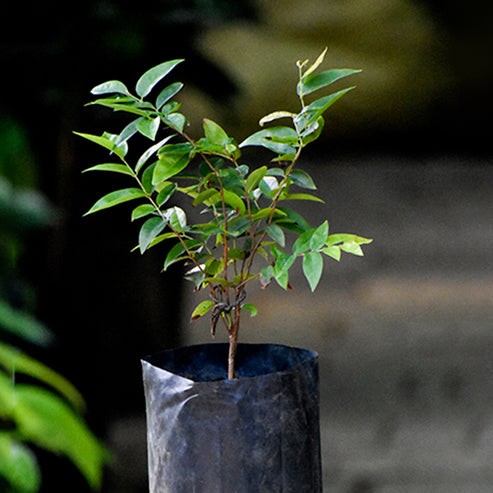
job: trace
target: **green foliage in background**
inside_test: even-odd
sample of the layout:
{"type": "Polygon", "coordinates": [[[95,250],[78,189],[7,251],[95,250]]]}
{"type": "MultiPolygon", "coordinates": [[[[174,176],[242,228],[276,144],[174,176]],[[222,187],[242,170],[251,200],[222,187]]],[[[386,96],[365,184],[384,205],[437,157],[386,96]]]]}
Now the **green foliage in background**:
{"type": "Polygon", "coordinates": [[[28,344],[47,347],[53,340],[52,333],[31,314],[33,293],[27,282],[23,281],[19,272],[19,260],[24,252],[26,235],[32,230],[50,225],[54,216],[53,209],[44,196],[34,189],[35,181],[35,171],[29,156],[28,148],[18,127],[12,122],[3,120],[0,130],[0,180],[0,491],[8,493],[33,493],[39,490],[42,480],[40,466],[30,444],[69,458],[84,476],[91,487],[97,489],[101,484],[103,463],[107,460],[107,452],[88,428],[82,417],[84,402],[79,392],[62,376],[30,356],[19,348],[28,344]]]}
{"type": "Polygon", "coordinates": [[[193,282],[196,290],[208,289],[211,297],[195,307],[192,319],[211,313],[213,333],[219,321],[223,324],[230,337],[229,377],[234,378],[234,361],[242,308],[255,315],[258,309],[246,301],[246,286],[255,280],[263,290],[274,280],[284,289],[290,289],[289,271],[296,260],[301,259],[304,274],[312,291],[317,287],[323,271],[324,258],[339,260],[342,252],[363,255],[361,246],[372,241],[353,234],[330,234],[328,221],[314,227],[287,205],[292,201],[306,200],[322,202],[313,192],[316,187],[311,177],[296,166],[302,150],[321,135],[324,124],[324,114],[338,100],[354,87],[349,87],[310,101],[311,94],[360,71],[351,69],[319,70],[325,55],[325,50],[311,66],[307,61],[297,62],[298,76],[296,91],[300,105],[299,111],[277,111],[260,119],[261,126],[282,120],[290,124],[270,126],[252,134],[239,144],[218,124],[208,118],[203,120],[203,136],[195,141],[187,132],[187,117],[180,112],[180,103],[174,99],[184,85],[173,81],[151,97],[151,92],[183,60],[178,59],[165,62],[148,70],[138,80],[133,94],[122,81],[111,80],[94,87],[91,93],[99,98],[91,103],[129,114],[132,118],[119,133],[77,134],[110,151],[110,161],[90,167],[87,171],[103,171],[124,175],[133,181],[133,186],[108,193],[95,203],[88,214],[100,211],[131,201],[138,202],[131,215],[132,221],[142,221],[137,248],[142,253],[162,242],[168,242],[169,248],[162,267],[164,271],[180,260],[187,264],[186,278],[193,282]],[[242,148],[258,145],[274,154],[271,164],[253,168],[242,162],[242,148]],[[136,134],[153,141],[152,145],[132,161],[129,157],[129,141],[136,134]],[[191,207],[199,209],[202,220],[190,221],[184,209],[178,206],[174,200],[178,193],[188,199],[191,207]],[[296,240],[289,248],[286,235],[292,235],[296,240]]]}
{"type": "Polygon", "coordinates": [[[29,447],[29,442],[54,453],[67,456],[81,472],[94,490],[101,486],[103,464],[108,458],[106,451],[84,422],[81,416],[84,406],[83,399],[75,388],[63,377],[31,357],[7,344],[0,343],[0,478],[5,481],[2,491],[29,493],[38,491],[41,483],[41,472],[34,454],[29,447]],[[32,378],[32,383],[18,383],[24,375],[32,378]]]}

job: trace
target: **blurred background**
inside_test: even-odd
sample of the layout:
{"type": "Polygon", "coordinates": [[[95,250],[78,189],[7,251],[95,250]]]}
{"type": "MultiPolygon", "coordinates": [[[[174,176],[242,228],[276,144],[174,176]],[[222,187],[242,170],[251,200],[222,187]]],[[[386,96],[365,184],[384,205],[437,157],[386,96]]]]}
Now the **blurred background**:
{"type": "MultiPolygon", "coordinates": [[[[114,454],[102,484],[104,493],[147,492],[144,409],[140,357],[179,344],[211,340],[206,325],[188,323],[192,302],[179,268],[160,276],[164,252],[132,253],[137,231],[122,211],[84,219],[80,216],[113,184],[80,173],[83,169],[100,162],[93,146],[72,135],[73,130],[96,133],[120,127],[109,113],[86,107],[93,86],[112,78],[133,85],[141,72],[172,57],[188,59],[173,74],[187,86],[181,97],[185,114],[191,114],[192,135],[205,115],[219,123],[240,140],[256,129],[259,116],[295,106],[296,59],[315,59],[327,45],[326,68],[363,68],[354,80],[358,88],[334,106],[326,120],[321,151],[316,145],[304,155],[303,166],[314,178],[325,206],[304,212],[316,223],[328,216],[332,232],[352,232],[374,238],[363,259],[351,257],[328,266],[322,284],[313,296],[301,276],[294,280],[295,292],[284,293],[273,286],[258,299],[259,316],[244,323],[242,339],[300,345],[320,352],[324,483],[326,492],[490,492],[493,479],[493,262],[493,172],[491,151],[493,4],[485,0],[450,2],[438,0],[359,0],[251,1],[199,0],[140,2],[93,0],[71,4],[48,1],[28,6],[11,2],[4,8],[4,19],[11,27],[0,34],[1,83],[0,116],[0,299],[31,315],[51,332],[50,344],[30,342],[0,332],[1,339],[23,349],[67,377],[86,397],[86,423],[114,454]]],[[[69,460],[36,449],[42,469],[42,492],[88,492],[88,484],[69,460]]]]}

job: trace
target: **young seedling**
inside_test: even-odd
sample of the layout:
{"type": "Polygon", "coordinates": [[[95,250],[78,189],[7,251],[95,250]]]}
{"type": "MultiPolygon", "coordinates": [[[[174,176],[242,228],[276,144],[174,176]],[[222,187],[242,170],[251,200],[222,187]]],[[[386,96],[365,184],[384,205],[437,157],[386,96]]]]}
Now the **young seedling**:
{"type": "Polygon", "coordinates": [[[182,261],[186,264],[185,278],[193,282],[196,290],[207,289],[210,296],[193,310],[192,320],[210,313],[212,334],[220,322],[229,335],[228,378],[235,377],[235,359],[242,309],[256,316],[257,308],[246,300],[246,286],[254,280],[264,290],[273,279],[284,289],[289,289],[289,271],[296,260],[301,258],[303,272],[312,291],[317,287],[322,274],[324,257],[340,260],[341,252],[363,255],[361,247],[372,240],[352,234],[329,234],[328,221],[313,228],[300,214],[286,206],[293,200],[323,201],[312,193],[316,188],[311,176],[296,166],[302,150],[321,135],[324,124],[323,114],[339,99],[354,88],[349,87],[308,102],[307,97],[341,79],[360,71],[352,69],[319,70],[327,50],[311,65],[307,61],[297,62],[298,78],[296,89],[300,106],[297,112],[277,111],[264,116],[259,122],[261,127],[282,120],[288,124],[266,127],[254,133],[238,144],[220,125],[209,119],[203,119],[203,137],[194,140],[186,130],[188,122],[175,98],[184,85],[180,82],[172,82],[151,99],[150,93],[174,68],[185,60],[178,59],[165,62],[146,71],[138,80],[133,94],[121,81],[113,80],[97,85],[91,92],[99,98],[91,103],[129,114],[133,118],[118,134],[105,132],[101,136],[84,133],[76,133],[108,150],[113,161],[91,167],[87,171],[104,171],[126,175],[133,183],[133,187],[116,190],[100,198],[86,214],[90,214],[130,201],[140,203],[132,210],[131,221],[143,221],[140,229],[137,248],[142,253],[164,241],[170,243],[163,265],[164,272],[174,263],[182,261]],[[241,161],[241,150],[248,146],[260,146],[275,154],[270,164],[252,168],[241,161]],[[153,142],[134,163],[127,159],[130,139],[138,134],[153,142]],[[190,222],[184,209],[172,203],[177,193],[187,197],[191,208],[199,208],[204,222],[190,222]],[[294,235],[292,247],[287,247],[286,234],[294,235]]]}

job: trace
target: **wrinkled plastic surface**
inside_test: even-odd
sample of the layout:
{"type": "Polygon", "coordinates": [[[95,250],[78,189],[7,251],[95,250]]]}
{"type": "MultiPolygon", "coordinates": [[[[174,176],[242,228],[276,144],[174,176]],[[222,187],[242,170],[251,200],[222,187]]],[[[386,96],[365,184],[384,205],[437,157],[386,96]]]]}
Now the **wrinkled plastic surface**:
{"type": "Polygon", "coordinates": [[[206,344],[167,351],[142,359],[146,402],[150,493],[317,493],[322,491],[319,424],[318,357],[316,353],[301,349],[269,344],[242,344],[238,346],[236,361],[237,379],[228,381],[226,369],[228,344],[206,344]]]}

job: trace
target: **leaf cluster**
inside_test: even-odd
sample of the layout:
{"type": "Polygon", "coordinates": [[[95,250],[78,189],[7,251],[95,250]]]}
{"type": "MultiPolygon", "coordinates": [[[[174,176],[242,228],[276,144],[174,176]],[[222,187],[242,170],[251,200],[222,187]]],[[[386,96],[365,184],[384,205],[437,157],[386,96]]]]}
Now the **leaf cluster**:
{"type": "Polygon", "coordinates": [[[163,242],[168,244],[163,270],[178,262],[184,261],[187,267],[185,277],[193,282],[196,290],[207,288],[211,297],[199,304],[192,314],[193,320],[211,312],[213,332],[220,319],[230,334],[239,321],[239,313],[242,308],[255,315],[258,309],[245,301],[245,285],[256,280],[263,289],[275,280],[283,289],[290,289],[289,272],[296,259],[301,259],[304,274],[312,291],[317,287],[323,271],[324,257],[339,260],[342,252],[363,256],[361,246],[372,241],[354,234],[330,234],[327,220],[317,227],[310,226],[307,220],[289,207],[291,201],[305,200],[323,202],[315,194],[316,187],[310,175],[296,166],[302,150],[319,137],[324,126],[324,115],[334,103],[354,87],[348,87],[306,103],[307,96],[359,71],[351,69],[318,70],[325,56],[325,50],[311,66],[308,61],[297,62],[298,78],[296,89],[300,104],[299,112],[279,111],[268,114],[259,121],[261,128],[238,144],[220,125],[209,119],[203,119],[203,137],[193,140],[186,131],[188,120],[180,111],[180,104],[175,98],[183,87],[182,83],[175,81],[165,85],[159,92],[154,90],[183,59],[171,60],[150,69],[138,79],[133,93],[121,82],[113,79],[94,87],[91,93],[98,98],[90,103],[128,114],[131,120],[119,133],[77,134],[109,151],[109,161],[90,167],[87,171],[102,171],[127,175],[133,186],[110,192],[97,201],[86,214],[91,214],[131,201],[137,204],[132,210],[131,220],[141,222],[137,248],[141,253],[163,242]],[[242,161],[242,149],[249,146],[258,146],[273,152],[273,160],[269,163],[253,169],[242,161]],[[134,163],[128,160],[129,140],[137,135],[152,142],[134,163]],[[184,196],[192,208],[197,208],[203,221],[190,221],[185,210],[176,204],[183,202],[184,196]],[[287,235],[293,235],[294,243],[288,248],[287,235]]]}
{"type": "Polygon", "coordinates": [[[0,476],[10,485],[11,491],[21,493],[34,493],[40,489],[41,473],[34,453],[27,444],[32,443],[41,448],[57,454],[66,456],[82,473],[93,490],[101,488],[103,466],[110,456],[104,447],[88,428],[81,415],[84,405],[81,395],[65,378],[26,354],[4,343],[0,343],[0,435],[0,476]],[[33,379],[35,383],[16,382],[21,376],[33,379]]]}

